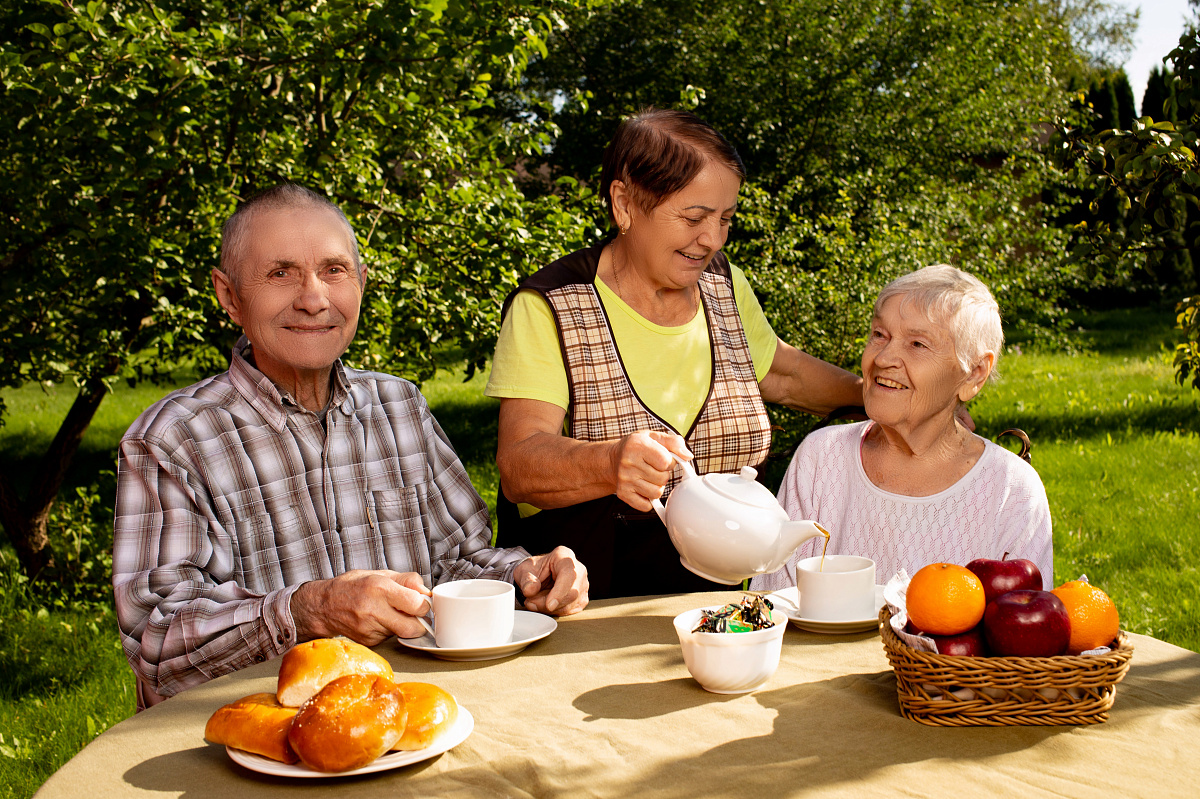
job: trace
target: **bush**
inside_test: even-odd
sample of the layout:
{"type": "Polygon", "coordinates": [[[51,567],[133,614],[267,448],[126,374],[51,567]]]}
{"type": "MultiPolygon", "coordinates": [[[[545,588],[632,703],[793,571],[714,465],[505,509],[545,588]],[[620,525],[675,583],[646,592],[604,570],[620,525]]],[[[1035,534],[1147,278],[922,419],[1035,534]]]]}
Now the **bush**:
{"type": "Polygon", "coordinates": [[[113,604],[112,583],[112,528],[115,475],[111,470],[104,470],[91,485],[77,487],[56,502],[49,516],[47,530],[54,557],[50,564],[31,581],[24,575],[14,554],[9,550],[0,550],[0,574],[6,582],[1,590],[7,592],[18,591],[17,597],[25,597],[24,606],[76,610],[110,610],[113,604]]]}

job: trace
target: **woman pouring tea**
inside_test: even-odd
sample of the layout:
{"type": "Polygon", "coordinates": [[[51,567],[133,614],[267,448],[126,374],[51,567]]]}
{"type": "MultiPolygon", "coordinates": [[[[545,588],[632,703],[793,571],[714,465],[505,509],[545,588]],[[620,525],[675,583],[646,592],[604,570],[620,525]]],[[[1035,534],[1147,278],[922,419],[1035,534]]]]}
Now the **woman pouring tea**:
{"type": "MultiPolygon", "coordinates": [[[[782,483],[778,498],[792,519],[813,519],[832,532],[827,553],[863,555],[876,561],[876,573],[885,580],[902,568],[911,574],[928,563],[949,562],[964,565],[976,558],[1025,558],[1039,567],[1046,586],[1053,586],[1053,551],[1050,514],[1044,488],[1034,468],[1010,451],[970,432],[956,415],[961,404],[974,398],[994,373],[1004,339],[998,305],[982,281],[956,268],[938,264],[907,274],[886,285],[876,301],[862,361],[863,397],[868,421],[824,428],[810,433],[799,446],[782,483]]],[[[794,585],[796,561],[820,552],[810,541],[799,549],[782,569],[752,580],[754,590],[773,590],[794,585]]]]}
{"type": "Polygon", "coordinates": [[[769,453],[771,434],[764,399],[819,414],[861,400],[860,378],[778,340],[741,271],[722,255],[745,170],[733,146],[692,113],[651,109],[623,121],[603,157],[600,194],[616,233],[590,248],[566,256],[526,279],[508,301],[486,394],[501,399],[497,461],[501,477],[498,540],[535,551],[546,542],[568,546],[588,566],[591,598],[716,589],[720,587],[685,570],[650,502],[664,497],[678,478],[673,455],[693,460],[697,472],[735,472],[743,466],[759,466],[769,453]]]}

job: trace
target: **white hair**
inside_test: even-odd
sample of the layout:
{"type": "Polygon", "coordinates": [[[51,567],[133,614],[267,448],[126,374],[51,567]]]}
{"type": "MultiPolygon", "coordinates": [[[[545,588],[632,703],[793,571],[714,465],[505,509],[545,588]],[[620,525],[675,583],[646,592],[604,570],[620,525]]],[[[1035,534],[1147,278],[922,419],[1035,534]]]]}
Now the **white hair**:
{"type": "Polygon", "coordinates": [[[361,282],[363,272],[356,236],[348,219],[339,207],[321,195],[299,184],[285,183],[256,194],[238,208],[223,224],[219,268],[237,286],[241,262],[245,259],[246,242],[254,215],[261,211],[300,208],[306,207],[326,209],[334,213],[346,228],[352,250],[351,254],[361,282]]]}
{"type": "Polygon", "coordinates": [[[950,332],[956,355],[965,372],[970,372],[987,352],[995,354],[989,381],[997,375],[995,364],[1002,350],[1004,339],[998,304],[987,287],[976,277],[950,265],[940,264],[925,267],[893,280],[882,289],[874,305],[874,314],[878,315],[883,304],[893,297],[902,297],[902,306],[911,305],[932,321],[944,325],[950,332]]]}

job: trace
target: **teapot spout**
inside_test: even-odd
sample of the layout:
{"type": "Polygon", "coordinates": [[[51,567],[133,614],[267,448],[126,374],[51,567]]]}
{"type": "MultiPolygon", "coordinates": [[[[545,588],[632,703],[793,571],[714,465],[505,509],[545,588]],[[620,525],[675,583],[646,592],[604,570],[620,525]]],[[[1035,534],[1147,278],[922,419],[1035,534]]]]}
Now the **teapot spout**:
{"type": "Polygon", "coordinates": [[[828,539],[830,533],[814,521],[801,520],[784,522],[781,527],[780,534],[781,552],[784,562],[803,544],[812,538],[821,537],[828,539]]]}

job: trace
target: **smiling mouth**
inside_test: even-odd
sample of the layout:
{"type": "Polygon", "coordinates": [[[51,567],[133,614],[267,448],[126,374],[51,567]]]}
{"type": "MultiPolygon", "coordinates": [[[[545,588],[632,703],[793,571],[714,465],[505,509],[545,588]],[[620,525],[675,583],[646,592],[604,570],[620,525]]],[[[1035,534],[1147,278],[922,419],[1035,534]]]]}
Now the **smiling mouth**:
{"type": "Polygon", "coordinates": [[[703,261],[705,256],[703,255],[699,255],[695,256],[681,251],[677,251],[681,256],[690,261],[696,262],[698,263],[703,261]]]}
{"type": "Polygon", "coordinates": [[[892,389],[907,389],[908,387],[895,381],[880,377],[876,377],[874,382],[881,387],[892,389]]]}

